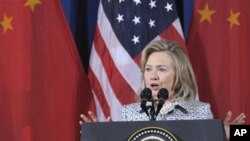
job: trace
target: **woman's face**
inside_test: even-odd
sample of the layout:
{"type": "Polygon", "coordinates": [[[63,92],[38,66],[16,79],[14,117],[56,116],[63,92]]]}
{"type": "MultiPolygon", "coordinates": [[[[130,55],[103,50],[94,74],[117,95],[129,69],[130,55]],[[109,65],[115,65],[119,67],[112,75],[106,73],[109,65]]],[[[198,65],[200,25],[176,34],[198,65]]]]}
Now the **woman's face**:
{"type": "Polygon", "coordinates": [[[170,56],[165,52],[154,52],[149,56],[145,66],[144,76],[144,80],[147,88],[149,88],[153,91],[152,92],[153,99],[157,99],[157,95],[159,90],[163,87],[168,89],[169,93],[169,96],[173,95],[173,92],[171,92],[172,84],[173,86],[174,78],[175,74],[172,65],[172,60],[170,56]]]}

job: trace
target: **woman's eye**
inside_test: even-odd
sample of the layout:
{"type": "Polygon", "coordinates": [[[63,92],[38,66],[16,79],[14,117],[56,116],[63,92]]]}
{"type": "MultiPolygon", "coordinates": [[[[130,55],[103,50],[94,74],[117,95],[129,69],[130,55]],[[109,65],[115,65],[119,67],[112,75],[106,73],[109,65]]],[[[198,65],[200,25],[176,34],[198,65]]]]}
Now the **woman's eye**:
{"type": "Polygon", "coordinates": [[[164,68],[160,68],[159,71],[164,72],[167,70],[164,68]]]}
{"type": "Polygon", "coordinates": [[[147,72],[151,70],[151,68],[145,68],[145,72],[146,70],[147,72]]]}

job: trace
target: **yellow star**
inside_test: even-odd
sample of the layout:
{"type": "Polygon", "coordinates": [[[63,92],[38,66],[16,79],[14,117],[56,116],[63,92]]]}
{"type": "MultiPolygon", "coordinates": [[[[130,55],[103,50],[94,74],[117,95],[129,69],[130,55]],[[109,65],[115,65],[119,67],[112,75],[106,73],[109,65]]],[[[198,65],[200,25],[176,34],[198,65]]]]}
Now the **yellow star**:
{"type": "Polygon", "coordinates": [[[4,12],[4,16],[3,21],[0,21],[0,24],[3,28],[3,33],[6,33],[8,29],[11,30],[13,30],[13,28],[11,24],[13,17],[7,17],[5,13],[4,12]]]}
{"type": "Polygon", "coordinates": [[[197,11],[201,16],[200,23],[206,20],[207,21],[210,23],[211,23],[211,17],[215,12],[215,10],[213,10],[209,9],[208,4],[206,4],[205,8],[202,10],[197,10],[197,11]]]}
{"type": "Polygon", "coordinates": [[[234,13],[231,9],[230,16],[230,17],[226,20],[230,22],[230,26],[232,29],[233,25],[238,25],[239,27],[240,24],[238,20],[238,18],[240,14],[240,12],[234,13]]]}
{"type": "Polygon", "coordinates": [[[27,0],[25,4],[22,6],[29,6],[32,12],[34,11],[36,5],[43,3],[39,0],[27,0]]]}

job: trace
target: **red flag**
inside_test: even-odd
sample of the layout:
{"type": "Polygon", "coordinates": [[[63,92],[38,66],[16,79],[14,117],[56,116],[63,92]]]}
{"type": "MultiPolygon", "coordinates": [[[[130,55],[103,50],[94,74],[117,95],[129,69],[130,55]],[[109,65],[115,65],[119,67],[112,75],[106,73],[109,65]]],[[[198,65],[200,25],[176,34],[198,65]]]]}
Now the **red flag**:
{"type": "MultiPolygon", "coordinates": [[[[89,99],[83,95],[90,95],[86,76],[83,69],[74,43],[63,13],[59,0],[5,0],[0,0],[0,126],[0,141],[53,141],[57,140],[64,141],[77,141],[80,137],[80,126],[78,122],[80,119],[79,115],[82,111],[82,99],[89,99]]],[[[84,103],[87,108],[88,103],[84,103]]]]}
{"type": "MultiPolygon", "coordinates": [[[[215,118],[219,118],[224,119],[227,111],[232,110],[234,117],[243,111],[248,118],[250,115],[249,105],[248,99],[250,99],[250,89],[249,85],[250,71],[249,67],[250,65],[250,51],[249,47],[250,41],[247,36],[250,31],[250,19],[249,6],[250,4],[248,0],[207,0],[205,1],[196,1],[193,12],[193,16],[190,31],[188,42],[188,51],[195,71],[197,76],[199,88],[199,95],[202,101],[209,101],[212,105],[212,109],[215,115],[215,118]]],[[[250,123],[249,117],[246,123],[250,123]]]]}
{"type": "Polygon", "coordinates": [[[88,75],[91,82],[91,86],[95,99],[97,115],[100,120],[105,120],[111,114],[113,120],[121,120],[121,109],[122,105],[134,102],[137,99],[135,98],[140,86],[140,68],[138,64],[138,61],[140,57],[141,50],[151,41],[158,38],[164,38],[178,41],[180,44],[184,45],[184,41],[180,24],[177,14],[174,0],[170,0],[166,1],[158,1],[156,2],[152,1],[149,3],[146,1],[100,1],[97,24],[94,41],[93,42],[90,58],[90,67],[88,75]]]}

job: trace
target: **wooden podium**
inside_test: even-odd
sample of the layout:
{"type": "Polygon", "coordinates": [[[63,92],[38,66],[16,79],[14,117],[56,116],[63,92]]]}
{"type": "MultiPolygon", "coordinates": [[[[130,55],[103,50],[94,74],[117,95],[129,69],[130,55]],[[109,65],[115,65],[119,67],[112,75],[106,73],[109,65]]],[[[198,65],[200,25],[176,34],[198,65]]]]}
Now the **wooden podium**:
{"type": "Polygon", "coordinates": [[[128,122],[105,122],[87,123],[83,123],[82,126],[81,141],[226,141],[226,137],[223,124],[221,120],[214,119],[212,120],[187,120],[165,121],[150,121],[128,122]]]}

